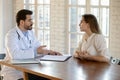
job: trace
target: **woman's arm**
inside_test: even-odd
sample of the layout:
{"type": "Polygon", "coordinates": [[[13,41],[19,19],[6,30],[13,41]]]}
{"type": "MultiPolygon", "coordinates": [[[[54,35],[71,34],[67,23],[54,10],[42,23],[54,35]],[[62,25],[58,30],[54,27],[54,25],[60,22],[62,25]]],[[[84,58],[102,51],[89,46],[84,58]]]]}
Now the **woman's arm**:
{"type": "Polygon", "coordinates": [[[109,59],[103,56],[98,55],[100,56],[93,56],[88,53],[84,51],[85,52],[77,52],[77,50],[74,56],[75,57],[82,59],[91,60],[92,61],[105,62],[109,63],[109,59]]]}
{"type": "Polygon", "coordinates": [[[109,59],[105,58],[107,57],[101,56],[96,56],[86,55],[88,56],[84,55],[82,57],[87,60],[96,61],[101,62],[105,62],[109,63],[109,59]]]}

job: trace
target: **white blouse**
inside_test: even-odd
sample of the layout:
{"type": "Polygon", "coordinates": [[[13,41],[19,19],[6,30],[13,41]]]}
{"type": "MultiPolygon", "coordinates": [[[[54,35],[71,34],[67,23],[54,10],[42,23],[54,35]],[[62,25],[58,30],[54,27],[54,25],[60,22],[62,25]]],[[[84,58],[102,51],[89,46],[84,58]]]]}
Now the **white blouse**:
{"type": "Polygon", "coordinates": [[[106,44],[106,42],[103,35],[102,34],[98,34],[94,33],[89,37],[85,34],[83,36],[82,40],[79,44],[78,48],[75,50],[79,52],[80,51],[86,51],[91,55],[96,56],[100,56],[98,55],[103,56],[105,56],[103,57],[109,58],[107,49],[106,44]]]}

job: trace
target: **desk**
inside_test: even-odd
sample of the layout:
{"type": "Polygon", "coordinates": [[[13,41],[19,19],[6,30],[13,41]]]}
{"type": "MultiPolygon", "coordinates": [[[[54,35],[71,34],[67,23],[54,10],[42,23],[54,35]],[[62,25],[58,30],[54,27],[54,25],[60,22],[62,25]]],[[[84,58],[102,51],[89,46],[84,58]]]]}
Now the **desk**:
{"type": "Polygon", "coordinates": [[[101,63],[88,61],[81,61],[72,57],[68,60],[64,62],[60,62],[46,61],[41,61],[41,64],[24,64],[14,65],[10,63],[6,62],[0,62],[0,64],[12,67],[19,70],[23,71],[25,76],[24,79],[27,80],[28,80],[27,77],[27,73],[29,73],[33,74],[47,78],[51,80],[120,80],[120,66],[118,65],[109,64],[105,63],[101,63]]]}

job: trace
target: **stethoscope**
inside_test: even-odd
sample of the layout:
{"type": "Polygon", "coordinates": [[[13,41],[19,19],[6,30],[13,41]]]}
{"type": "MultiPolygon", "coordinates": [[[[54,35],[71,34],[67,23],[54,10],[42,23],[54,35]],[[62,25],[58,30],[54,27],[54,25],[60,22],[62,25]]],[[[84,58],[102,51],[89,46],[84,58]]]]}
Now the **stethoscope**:
{"type": "MultiPolygon", "coordinates": [[[[18,38],[20,40],[20,34],[16,31],[17,35],[18,35],[18,38]]],[[[30,49],[32,46],[31,46],[31,40],[29,40],[29,43],[30,45],[29,46],[30,49]]],[[[28,46],[26,45],[26,46],[28,46]]],[[[26,44],[26,43],[25,43],[26,44]]]]}

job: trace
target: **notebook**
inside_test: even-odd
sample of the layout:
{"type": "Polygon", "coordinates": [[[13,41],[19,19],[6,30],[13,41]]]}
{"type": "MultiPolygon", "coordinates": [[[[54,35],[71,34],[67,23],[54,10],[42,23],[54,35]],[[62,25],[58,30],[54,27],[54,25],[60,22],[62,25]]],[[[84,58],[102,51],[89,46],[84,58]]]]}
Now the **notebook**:
{"type": "Polygon", "coordinates": [[[41,58],[39,59],[42,61],[65,61],[71,57],[72,56],[64,56],[52,55],[46,55],[41,58]]]}
{"type": "Polygon", "coordinates": [[[23,59],[21,60],[12,60],[11,63],[14,64],[23,64],[36,63],[40,63],[40,61],[33,59],[23,59]]]}

